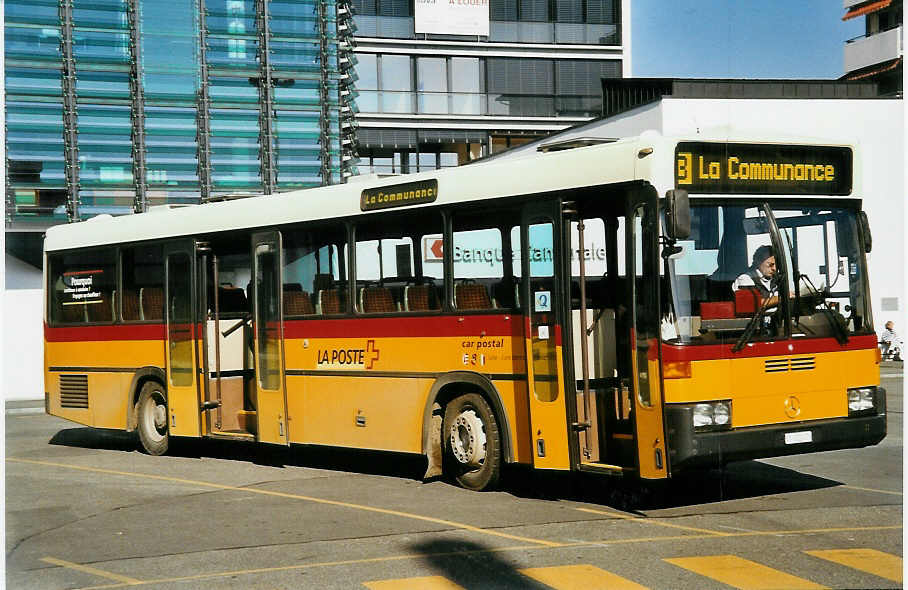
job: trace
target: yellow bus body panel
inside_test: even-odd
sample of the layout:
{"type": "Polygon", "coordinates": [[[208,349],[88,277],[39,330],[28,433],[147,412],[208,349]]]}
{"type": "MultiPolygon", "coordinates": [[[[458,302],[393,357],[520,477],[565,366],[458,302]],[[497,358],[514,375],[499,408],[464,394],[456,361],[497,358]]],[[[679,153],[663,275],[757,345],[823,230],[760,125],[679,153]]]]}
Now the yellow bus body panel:
{"type": "MultiPolygon", "coordinates": [[[[666,458],[662,405],[659,377],[659,366],[656,360],[648,360],[650,405],[645,407],[637,396],[635,400],[637,414],[636,418],[637,446],[640,477],[647,479],[658,479],[667,477],[665,456],[666,458]],[[657,449],[661,456],[661,467],[657,464],[656,457],[657,449]]],[[[636,357],[634,363],[636,371],[636,357]]]]}
{"type": "MultiPolygon", "coordinates": [[[[291,442],[422,453],[424,413],[431,389],[437,378],[451,371],[474,372],[491,377],[507,417],[499,428],[508,427],[515,461],[530,463],[532,459],[528,430],[518,426],[529,422],[524,351],[521,338],[465,336],[461,337],[296,338],[285,340],[285,359],[287,370],[289,432],[291,442]],[[363,351],[362,362],[341,364],[331,362],[332,351],[363,351]],[[516,379],[495,379],[495,375],[514,375],[516,379]],[[306,375],[294,375],[293,371],[304,371],[306,375]],[[413,373],[413,367],[419,367],[419,373],[413,373]],[[328,361],[318,362],[327,355],[328,361]]],[[[512,317],[510,321],[520,321],[520,316],[512,317]]]]}
{"type": "Polygon", "coordinates": [[[129,389],[135,369],[145,366],[163,366],[163,342],[158,340],[138,340],[134,341],[117,341],[45,342],[45,390],[49,396],[48,409],[50,414],[78,423],[101,428],[126,429],[128,405],[131,401],[129,389]],[[88,409],[62,407],[60,396],[60,374],[71,374],[87,375],[89,403],[88,409]],[[79,369],[93,369],[88,371],[79,369]]]}
{"type": "Polygon", "coordinates": [[[846,388],[879,385],[879,368],[874,350],[852,350],[802,355],[692,361],[690,379],[665,379],[666,403],[690,403],[713,400],[732,399],[732,428],[822,419],[848,416],[846,388]],[[814,357],[813,369],[767,372],[767,365],[776,366],[791,358],[801,359],[807,356],[814,357]]]}

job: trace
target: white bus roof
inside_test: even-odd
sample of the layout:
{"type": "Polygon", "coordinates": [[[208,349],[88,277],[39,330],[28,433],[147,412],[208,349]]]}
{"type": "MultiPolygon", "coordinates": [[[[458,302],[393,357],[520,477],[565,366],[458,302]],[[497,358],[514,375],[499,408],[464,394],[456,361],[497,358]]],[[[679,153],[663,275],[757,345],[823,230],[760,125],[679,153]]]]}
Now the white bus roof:
{"type": "MultiPolygon", "coordinates": [[[[656,175],[668,183],[673,169],[674,147],[678,141],[729,141],[729,137],[719,139],[701,136],[678,138],[663,137],[655,132],[647,132],[639,136],[602,144],[537,154],[532,157],[481,161],[470,165],[421,173],[356,181],[342,184],[184,207],[154,207],[144,214],[113,217],[105,215],[84,222],[50,227],[45,235],[44,250],[49,251],[197,235],[242,229],[265,228],[303,221],[340,218],[361,214],[360,197],[363,190],[433,179],[437,181],[437,198],[433,203],[402,206],[398,210],[481,201],[496,198],[642,180],[653,182],[656,175]]],[[[736,138],[732,140],[753,143],[777,143],[764,138],[736,138]]],[[[816,140],[796,141],[786,137],[784,143],[817,144],[816,140]]]]}

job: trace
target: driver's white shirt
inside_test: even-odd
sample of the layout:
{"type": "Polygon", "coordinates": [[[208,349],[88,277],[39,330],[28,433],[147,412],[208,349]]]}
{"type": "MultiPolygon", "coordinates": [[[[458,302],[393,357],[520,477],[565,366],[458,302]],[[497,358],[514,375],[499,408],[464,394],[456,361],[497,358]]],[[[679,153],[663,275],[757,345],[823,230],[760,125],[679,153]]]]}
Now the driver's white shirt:
{"type": "MultiPolygon", "coordinates": [[[[748,272],[743,273],[736,278],[732,285],[733,290],[738,290],[744,287],[756,286],[756,285],[752,277],[748,272]]],[[[772,285],[772,278],[763,274],[757,267],[756,272],[761,286],[771,295],[775,294],[776,289],[774,285],[772,285]]]]}

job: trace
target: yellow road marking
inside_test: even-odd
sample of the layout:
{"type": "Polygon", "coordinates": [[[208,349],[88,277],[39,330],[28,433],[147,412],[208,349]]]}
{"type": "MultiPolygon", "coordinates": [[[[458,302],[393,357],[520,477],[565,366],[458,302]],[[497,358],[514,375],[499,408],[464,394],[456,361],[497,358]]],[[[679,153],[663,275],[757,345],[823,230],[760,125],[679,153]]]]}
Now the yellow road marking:
{"type": "Polygon", "coordinates": [[[51,564],[88,573],[93,575],[118,581],[128,585],[139,585],[144,583],[143,581],[136,579],[91,567],[51,557],[43,557],[41,561],[51,564]]]}
{"type": "Polygon", "coordinates": [[[612,573],[591,565],[582,564],[564,566],[529,568],[517,570],[522,574],[559,590],[647,590],[647,588],[632,581],[612,573]]]}
{"type": "Polygon", "coordinates": [[[808,554],[819,558],[837,563],[868,573],[900,583],[903,581],[903,561],[901,557],[872,549],[859,548],[855,549],[823,550],[804,551],[808,554]]]}
{"type": "Polygon", "coordinates": [[[424,577],[419,577],[365,582],[362,584],[371,590],[463,590],[463,587],[441,576],[428,576],[424,577]]]}
{"type": "Polygon", "coordinates": [[[477,533],[545,546],[557,547],[563,544],[554,542],[514,535],[457,522],[426,516],[388,509],[321,498],[246,487],[241,487],[166,476],[129,472],[43,461],[31,460],[8,457],[6,461],[55,467],[130,477],[156,480],[226,490],[237,491],[305,501],[377,513],[422,521],[477,533]]]}
{"type": "Polygon", "coordinates": [[[876,489],[872,488],[861,487],[848,485],[843,485],[842,487],[850,489],[886,494],[894,495],[903,496],[903,492],[876,489]]]}
{"type": "MultiPolygon", "coordinates": [[[[543,549],[548,547],[528,546],[512,546],[514,547],[494,548],[475,550],[422,553],[326,562],[317,562],[306,564],[229,571],[213,572],[179,577],[165,578],[143,582],[141,584],[156,584],[182,582],[245,575],[272,573],[286,571],[294,571],[306,569],[326,567],[338,567],[415,559],[424,559],[428,557],[460,556],[522,550],[543,549]]],[[[84,588],[81,590],[99,590],[124,587],[120,585],[106,585],[84,588]]]]}
{"type": "Polygon", "coordinates": [[[825,587],[805,579],[785,573],[752,561],[732,555],[679,558],[672,558],[663,560],[680,567],[742,590],[808,590],[821,589],[825,587]]]}
{"type": "MultiPolygon", "coordinates": [[[[567,548],[600,547],[604,544],[614,545],[638,543],[650,543],[674,541],[684,541],[716,538],[716,535],[702,535],[696,534],[623,539],[608,541],[577,542],[554,547],[544,547],[529,545],[459,551],[421,553],[325,562],[317,562],[296,565],[203,573],[187,576],[149,580],[141,584],[159,584],[248,575],[326,567],[337,567],[416,559],[485,554],[519,551],[567,548]]],[[[827,529],[816,529],[773,531],[763,531],[727,534],[730,537],[761,536],[804,534],[812,534],[828,532],[850,532],[901,529],[901,525],[889,526],[846,527],[827,529]]],[[[82,590],[101,590],[111,588],[122,588],[125,584],[88,587],[82,590]]]]}
{"type": "Polygon", "coordinates": [[[621,519],[646,523],[665,527],[691,531],[699,533],[704,533],[716,536],[729,536],[730,533],[721,532],[675,524],[666,522],[651,518],[643,518],[615,512],[605,511],[586,508],[575,508],[579,511],[608,516],[621,519]]]}

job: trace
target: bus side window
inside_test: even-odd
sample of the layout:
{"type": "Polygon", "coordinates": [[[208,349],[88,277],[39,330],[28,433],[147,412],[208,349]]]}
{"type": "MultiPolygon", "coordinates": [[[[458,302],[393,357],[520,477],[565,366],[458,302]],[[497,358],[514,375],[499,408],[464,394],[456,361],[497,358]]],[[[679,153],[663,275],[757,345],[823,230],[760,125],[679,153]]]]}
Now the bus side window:
{"type": "Polygon", "coordinates": [[[56,324],[92,323],[112,323],[116,315],[117,303],[116,250],[111,248],[106,250],[92,250],[51,256],[49,262],[50,268],[49,272],[50,320],[56,324]]]}
{"type": "Polygon", "coordinates": [[[154,312],[152,299],[156,293],[163,293],[163,282],[164,270],[162,249],[160,245],[124,248],[121,253],[122,283],[122,292],[121,315],[123,322],[153,321],[162,319],[162,314],[154,312]]]}
{"type": "Polygon", "coordinates": [[[356,283],[356,308],[359,313],[372,314],[434,311],[440,309],[439,291],[443,290],[442,238],[443,228],[441,215],[437,211],[419,212],[410,211],[366,218],[355,227],[356,283]]]}
{"type": "Polygon", "coordinates": [[[283,313],[287,317],[322,315],[336,315],[346,313],[346,266],[342,260],[343,245],[346,241],[346,232],[342,225],[308,227],[301,230],[290,230],[283,233],[283,255],[283,313]]]}
{"type": "Polygon", "coordinates": [[[513,237],[513,219],[519,219],[519,214],[515,212],[508,219],[504,219],[501,210],[456,212],[454,216],[452,250],[453,263],[454,305],[457,310],[515,309],[518,305],[517,278],[519,274],[519,230],[517,250],[512,247],[513,237]],[[516,275],[512,264],[504,264],[507,259],[514,259],[518,260],[516,275]]]}

